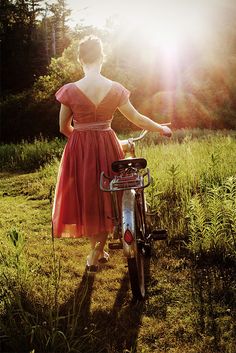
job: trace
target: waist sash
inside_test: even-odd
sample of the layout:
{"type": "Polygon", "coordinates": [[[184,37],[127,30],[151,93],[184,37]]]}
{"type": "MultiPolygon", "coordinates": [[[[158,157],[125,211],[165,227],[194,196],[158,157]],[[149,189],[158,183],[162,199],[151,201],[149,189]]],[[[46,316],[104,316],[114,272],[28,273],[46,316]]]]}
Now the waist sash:
{"type": "Polygon", "coordinates": [[[91,131],[89,130],[98,131],[104,131],[111,130],[111,120],[107,120],[109,121],[92,122],[86,123],[79,123],[75,121],[74,122],[74,130],[79,131],[91,131]]]}

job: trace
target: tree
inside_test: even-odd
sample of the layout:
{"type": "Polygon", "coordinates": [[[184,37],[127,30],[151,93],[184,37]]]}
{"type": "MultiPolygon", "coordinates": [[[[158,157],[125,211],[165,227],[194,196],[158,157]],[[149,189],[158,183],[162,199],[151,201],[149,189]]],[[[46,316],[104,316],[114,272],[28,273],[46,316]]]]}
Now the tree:
{"type": "Polygon", "coordinates": [[[48,5],[48,8],[52,14],[48,21],[48,25],[49,25],[51,29],[52,47],[52,56],[60,56],[65,48],[69,45],[70,41],[68,35],[69,28],[67,27],[66,23],[71,13],[71,10],[67,9],[67,5],[65,0],[57,0],[57,2],[50,5],[48,5]]]}
{"type": "Polygon", "coordinates": [[[46,68],[49,63],[52,56],[57,56],[61,55],[64,49],[69,45],[70,41],[66,24],[70,12],[67,8],[64,0],[59,0],[53,4],[45,6],[43,0],[1,0],[0,9],[0,29],[1,51],[1,72],[2,90],[4,94],[17,92],[30,87],[38,76],[46,73],[46,68]]]}
{"type": "Polygon", "coordinates": [[[15,91],[20,90],[32,84],[34,80],[34,74],[35,64],[33,59],[37,54],[37,15],[40,13],[42,0],[19,0],[15,1],[9,0],[1,0],[1,15],[0,19],[1,37],[1,65],[2,87],[3,91],[15,91]]]}

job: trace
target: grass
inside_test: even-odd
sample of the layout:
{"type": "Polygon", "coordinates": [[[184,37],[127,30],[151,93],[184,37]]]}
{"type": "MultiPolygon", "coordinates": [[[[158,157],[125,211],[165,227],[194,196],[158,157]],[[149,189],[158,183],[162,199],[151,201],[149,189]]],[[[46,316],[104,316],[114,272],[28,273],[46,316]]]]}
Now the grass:
{"type": "Polygon", "coordinates": [[[46,139],[42,138],[40,139],[36,139],[31,143],[24,141],[18,144],[4,144],[0,145],[0,158],[1,162],[0,167],[0,171],[4,172],[5,171],[23,171],[27,172],[34,171],[42,167],[46,164],[60,157],[62,153],[65,143],[66,142],[57,138],[53,140],[49,141],[46,139]]]}
{"type": "MultiPolygon", "coordinates": [[[[84,268],[89,246],[85,239],[52,240],[50,223],[52,195],[59,161],[54,160],[35,171],[27,174],[6,171],[0,175],[0,209],[1,215],[0,226],[0,352],[62,353],[66,352],[151,353],[233,353],[236,349],[235,293],[234,254],[235,248],[231,245],[231,263],[227,257],[213,257],[222,252],[213,246],[198,250],[199,239],[196,235],[198,230],[199,213],[204,215],[205,226],[209,232],[213,229],[211,212],[218,209],[223,197],[226,209],[235,210],[234,182],[229,189],[226,185],[235,173],[236,145],[234,137],[216,134],[198,139],[187,138],[181,142],[176,141],[166,144],[153,144],[149,139],[145,145],[137,147],[137,154],[146,157],[153,176],[153,183],[146,195],[150,206],[156,213],[153,222],[154,226],[167,227],[170,234],[170,243],[160,242],[155,244],[153,256],[147,265],[148,281],[148,294],[145,302],[133,303],[128,279],[126,263],[120,250],[110,251],[111,261],[94,277],[84,277],[84,268]],[[196,200],[200,200],[201,211],[196,212],[196,200]],[[212,198],[212,190],[218,190],[212,198]]],[[[229,213],[223,212],[224,230],[230,230],[235,236],[235,223],[226,221],[229,213]]],[[[225,245],[228,241],[223,237],[225,245]]]]}
{"type": "MultiPolygon", "coordinates": [[[[30,172],[35,171],[56,159],[60,158],[65,144],[65,140],[56,138],[52,140],[48,140],[42,137],[40,139],[36,139],[30,143],[24,140],[20,143],[16,144],[0,144],[0,172],[30,172]]],[[[172,141],[179,142],[185,142],[196,139],[201,140],[205,140],[213,136],[215,138],[216,136],[223,137],[227,136],[228,137],[235,138],[236,134],[233,130],[231,131],[223,130],[219,132],[215,132],[211,130],[197,129],[187,130],[183,129],[175,131],[172,141]]],[[[145,138],[145,145],[155,145],[163,143],[163,137],[161,137],[157,134],[153,133],[149,133],[145,138]]],[[[127,132],[119,136],[122,138],[127,139],[127,132]]],[[[138,131],[134,134],[137,135],[138,131]]]]}

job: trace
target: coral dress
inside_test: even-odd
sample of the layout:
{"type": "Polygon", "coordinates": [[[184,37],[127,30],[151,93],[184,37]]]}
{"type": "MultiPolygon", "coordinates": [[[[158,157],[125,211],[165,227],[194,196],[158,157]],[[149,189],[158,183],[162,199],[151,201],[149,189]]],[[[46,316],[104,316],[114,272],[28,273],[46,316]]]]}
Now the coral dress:
{"type": "Polygon", "coordinates": [[[69,83],[60,88],[56,94],[57,100],[71,109],[73,114],[73,121],[74,129],[68,140],[63,153],[59,169],[52,214],[53,232],[53,237],[83,237],[81,236],[93,237],[104,232],[108,233],[113,231],[111,198],[110,193],[101,191],[99,185],[101,171],[104,171],[106,175],[112,175],[111,167],[111,163],[116,160],[124,157],[122,149],[118,139],[114,131],[110,127],[113,115],[117,108],[128,101],[129,91],[117,82],[112,81],[111,87],[109,91],[103,99],[97,106],[79,89],[75,83],[69,83]]]}

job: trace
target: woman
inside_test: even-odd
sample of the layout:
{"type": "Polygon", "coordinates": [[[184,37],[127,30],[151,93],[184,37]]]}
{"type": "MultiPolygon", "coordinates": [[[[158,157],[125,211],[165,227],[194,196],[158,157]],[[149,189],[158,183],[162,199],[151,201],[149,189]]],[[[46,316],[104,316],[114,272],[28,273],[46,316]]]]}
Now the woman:
{"type": "Polygon", "coordinates": [[[99,187],[100,172],[104,171],[106,175],[112,175],[111,163],[115,160],[124,158],[124,154],[118,138],[110,126],[114,112],[118,109],[126,118],[141,128],[158,132],[167,136],[171,136],[171,130],[156,123],[138,112],[129,101],[130,92],[119,83],[111,80],[101,75],[101,69],[103,61],[103,51],[100,39],[91,35],[79,43],[79,59],[83,67],[84,77],[79,81],[66,84],[57,91],[56,98],[61,104],[59,119],[60,132],[69,138],[65,147],[60,165],[55,195],[52,219],[53,223],[53,237],[80,237],[85,236],[89,238],[91,243],[91,251],[87,258],[87,270],[96,271],[98,263],[108,261],[108,254],[104,252],[104,248],[108,234],[113,231],[112,216],[112,209],[110,195],[101,191],[99,187]]]}

